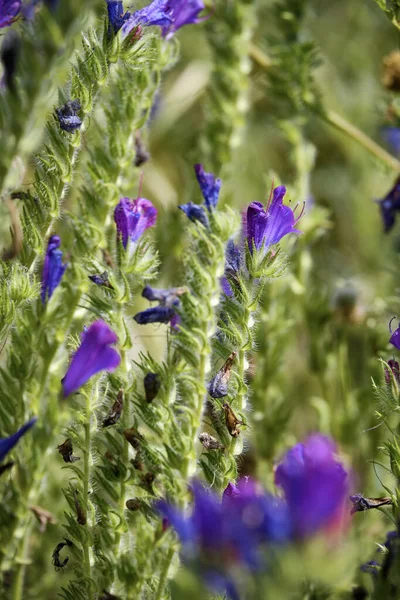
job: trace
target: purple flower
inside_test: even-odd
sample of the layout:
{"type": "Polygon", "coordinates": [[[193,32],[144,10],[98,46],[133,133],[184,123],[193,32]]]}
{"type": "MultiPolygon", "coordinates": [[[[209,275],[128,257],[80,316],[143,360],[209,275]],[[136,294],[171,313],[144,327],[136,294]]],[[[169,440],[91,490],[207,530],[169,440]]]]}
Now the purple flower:
{"type": "Polygon", "coordinates": [[[0,28],[3,28],[7,26],[11,25],[17,16],[21,8],[21,4],[22,4],[21,0],[0,0],[0,28]]]}
{"type": "Polygon", "coordinates": [[[386,126],[381,129],[382,136],[387,145],[391,147],[392,151],[397,155],[400,154],[400,128],[393,126],[386,126]]]}
{"type": "Polygon", "coordinates": [[[82,126],[82,121],[76,113],[81,109],[81,105],[79,99],[74,100],[70,101],[60,108],[57,108],[55,112],[60,125],[61,129],[70,133],[74,132],[82,126]]]}
{"type": "Polygon", "coordinates": [[[221,279],[221,284],[223,292],[228,296],[232,296],[233,292],[228,278],[236,278],[241,269],[242,263],[242,254],[240,248],[236,245],[231,238],[227,243],[225,255],[226,260],[225,265],[225,275],[221,279]]]}
{"type": "Polygon", "coordinates": [[[133,243],[137,242],[146,229],[154,225],[157,217],[157,210],[151,202],[144,198],[138,198],[133,200],[124,196],[119,202],[114,211],[114,218],[117,228],[117,234],[118,238],[122,238],[122,242],[125,250],[130,239],[133,243]]]}
{"type": "Polygon", "coordinates": [[[391,334],[391,336],[389,342],[390,343],[398,350],[400,350],[400,322],[397,328],[394,332],[392,332],[391,325],[391,324],[394,318],[392,318],[389,324],[389,330],[391,334]]]}
{"type": "Polygon", "coordinates": [[[328,438],[319,434],[311,435],[304,443],[299,443],[287,452],[282,462],[278,465],[275,475],[275,483],[283,489],[296,536],[301,537],[313,534],[322,527],[331,525],[341,516],[348,489],[348,479],[347,474],[341,463],[337,461],[334,455],[336,450],[334,442],[328,438]]]}
{"type": "Polygon", "coordinates": [[[218,202],[221,185],[221,179],[215,177],[213,173],[205,173],[204,168],[201,164],[195,164],[194,168],[199,185],[200,186],[207,210],[210,212],[216,207],[218,202]]]}
{"type": "Polygon", "coordinates": [[[116,343],[118,339],[113,330],[103,321],[100,320],[93,323],[82,335],[82,341],[80,346],[73,357],[71,363],[65,376],[62,381],[64,398],[77,390],[89,380],[92,376],[101,371],[114,371],[120,363],[120,357],[118,353],[111,345],[116,343]]]}
{"type": "Polygon", "coordinates": [[[181,319],[176,311],[180,304],[180,297],[189,291],[186,287],[163,289],[157,289],[150,286],[146,285],[142,292],[142,296],[150,301],[159,301],[159,306],[147,309],[138,313],[134,316],[134,320],[139,324],[157,323],[171,323],[172,328],[177,329],[181,319]]]}
{"type": "Polygon", "coordinates": [[[119,31],[131,15],[128,11],[124,14],[123,8],[123,4],[122,0],[106,0],[107,4],[108,17],[109,23],[109,34],[111,31],[115,34],[119,31]]]}
{"type": "Polygon", "coordinates": [[[33,418],[26,423],[15,433],[9,437],[0,439],[0,462],[4,460],[5,456],[9,453],[18,442],[21,437],[37,422],[37,418],[33,418]]]}
{"type": "Polygon", "coordinates": [[[203,206],[189,202],[189,203],[181,205],[178,208],[183,211],[186,215],[192,222],[199,221],[205,228],[209,228],[209,223],[207,215],[205,210],[203,206]]]}
{"type": "Polygon", "coordinates": [[[54,291],[61,281],[68,264],[63,264],[62,261],[63,253],[59,249],[61,242],[60,238],[57,236],[51,236],[49,240],[43,267],[42,278],[41,298],[43,303],[47,302],[45,298],[50,299],[54,291]]]}
{"type": "Polygon", "coordinates": [[[149,5],[133,13],[123,26],[123,35],[128,35],[133,28],[139,25],[152,26],[160,26],[162,31],[162,36],[168,39],[180,28],[185,25],[198,23],[208,17],[199,18],[199,13],[206,7],[202,0],[154,0],[149,5]]]}
{"type": "Polygon", "coordinates": [[[277,243],[286,235],[290,233],[302,233],[295,226],[303,214],[303,210],[297,218],[295,218],[294,212],[290,207],[283,204],[283,198],[287,189],[283,186],[279,186],[274,189],[273,193],[272,202],[271,201],[265,210],[260,202],[252,202],[247,209],[246,224],[247,233],[246,236],[251,252],[254,245],[258,251],[262,246],[266,251],[273,245],[277,243]]]}
{"type": "Polygon", "coordinates": [[[392,229],[395,223],[396,213],[400,211],[400,176],[396,181],[392,189],[388,193],[386,197],[380,200],[376,200],[379,206],[384,228],[384,232],[387,233],[392,229]]]}
{"type": "Polygon", "coordinates": [[[147,309],[138,313],[133,317],[136,322],[141,325],[153,323],[163,323],[165,324],[169,323],[176,313],[174,309],[170,307],[161,305],[151,308],[147,309]]]}

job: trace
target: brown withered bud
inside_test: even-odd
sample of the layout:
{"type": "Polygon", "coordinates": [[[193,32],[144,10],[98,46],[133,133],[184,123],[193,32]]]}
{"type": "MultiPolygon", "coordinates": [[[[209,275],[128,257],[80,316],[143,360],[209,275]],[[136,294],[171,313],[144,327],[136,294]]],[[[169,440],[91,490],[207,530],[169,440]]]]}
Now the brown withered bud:
{"type": "Polygon", "coordinates": [[[143,460],[139,453],[138,453],[135,458],[130,461],[133,466],[136,470],[143,471],[144,471],[145,467],[143,460]]]}
{"type": "Polygon", "coordinates": [[[81,459],[79,458],[81,457],[74,456],[73,453],[73,449],[71,439],[67,438],[64,443],[57,446],[58,452],[62,455],[64,462],[69,463],[73,463],[81,459]]]}
{"type": "Polygon", "coordinates": [[[108,266],[113,269],[114,267],[115,269],[115,265],[108,250],[105,249],[101,249],[103,255],[103,259],[108,266]]]}
{"type": "Polygon", "coordinates": [[[12,461],[10,461],[10,462],[3,465],[0,465],[0,476],[5,472],[12,468],[12,467],[15,463],[12,461]]]}
{"type": "Polygon", "coordinates": [[[117,397],[109,413],[105,418],[102,423],[103,427],[108,427],[117,423],[121,416],[122,411],[123,407],[123,391],[121,388],[118,393],[117,397]]]}
{"type": "Polygon", "coordinates": [[[225,422],[229,433],[232,437],[236,438],[240,435],[240,431],[239,426],[244,425],[243,421],[240,421],[236,416],[232,410],[228,402],[225,402],[223,406],[225,415],[225,422]]]}
{"type": "Polygon", "coordinates": [[[365,497],[361,494],[356,494],[349,497],[349,498],[353,505],[350,511],[351,516],[352,515],[357,512],[361,512],[375,508],[379,508],[379,507],[393,504],[393,500],[389,497],[371,498],[365,497]]]}
{"type": "Polygon", "coordinates": [[[139,433],[137,429],[133,428],[129,428],[124,430],[123,434],[125,438],[132,447],[136,450],[140,449],[141,444],[144,440],[144,437],[139,433]]]}
{"type": "Polygon", "coordinates": [[[94,283],[101,286],[106,287],[113,290],[114,288],[110,282],[109,279],[107,271],[102,272],[104,273],[99,274],[89,275],[88,278],[94,283]]]}
{"type": "Polygon", "coordinates": [[[206,432],[204,432],[199,435],[199,440],[202,444],[205,449],[210,450],[224,450],[225,448],[217,439],[206,432]]]}
{"type": "Polygon", "coordinates": [[[77,520],[78,524],[82,525],[86,525],[87,521],[87,519],[85,511],[80,502],[78,498],[79,493],[76,489],[73,494],[76,513],[77,513],[77,520]]]}
{"type": "Polygon", "coordinates": [[[120,600],[120,597],[115,596],[115,595],[110,593],[105,590],[103,590],[101,594],[102,595],[98,597],[98,600],[120,600]]]}
{"type": "Polygon", "coordinates": [[[54,524],[57,522],[53,514],[46,510],[38,506],[30,505],[29,508],[33,513],[37,519],[40,525],[39,529],[42,534],[45,531],[47,524],[54,524]]]}
{"type": "Polygon", "coordinates": [[[394,50],[386,56],[383,60],[383,67],[382,82],[384,86],[391,91],[400,92],[400,50],[394,50]]]}
{"type": "Polygon", "coordinates": [[[161,385],[161,378],[159,374],[155,373],[147,373],[144,379],[144,385],[146,400],[148,403],[152,402],[157,395],[160,389],[161,385]]]}
{"type": "Polygon", "coordinates": [[[135,134],[135,150],[136,154],[134,163],[136,167],[139,167],[145,163],[150,159],[150,153],[148,152],[142,139],[142,135],[139,129],[135,134]]]}
{"type": "Polygon", "coordinates": [[[56,572],[57,571],[63,568],[67,564],[69,560],[69,556],[65,556],[67,557],[65,559],[61,561],[59,556],[60,552],[64,547],[69,546],[69,547],[73,546],[73,544],[69,539],[65,538],[63,539],[66,541],[58,543],[52,554],[52,563],[55,568],[56,572]]]}
{"type": "Polygon", "coordinates": [[[142,486],[149,494],[154,495],[154,491],[152,485],[154,481],[156,476],[154,473],[149,472],[147,473],[141,477],[141,484],[142,486]]]}
{"type": "Polygon", "coordinates": [[[211,380],[207,386],[207,390],[209,394],[212,398],[220,398],[225,397],[228,393],[228,385],[231,374],[232,366],[236,357],[236,352],[232,352],[225,362],[223,366],[211,380]]]}
{"type": "Polygon", "coordinates": [[[132,511],[136,511],[140,509],[142,505],[142,501],[136,498],[137,499],[128,499],[125,504],[127,509],[132,511]]]}

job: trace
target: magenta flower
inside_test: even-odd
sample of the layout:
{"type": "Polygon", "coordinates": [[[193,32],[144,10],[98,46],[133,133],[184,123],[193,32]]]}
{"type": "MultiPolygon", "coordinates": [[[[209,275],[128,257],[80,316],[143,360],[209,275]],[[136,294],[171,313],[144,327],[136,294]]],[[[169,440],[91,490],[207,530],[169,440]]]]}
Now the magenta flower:
{"type": "Polygon", "coordinates": [[[41,297],[43,303],[45,303],[46,299],[50,299],[54,291],[61,281],[68,264],[63,264],[62,261],[63,253],[59,249],[61,242],[59,236],[51,236],[49,240],[43,267],[41,297]]]}
{"type": "Polygon", "coordinates": [[[162,36],[168,39],[180,28],[185,25],[198,23],[207,18],[208,16],[201,18],[197,15],[206,7],[202,0],[154,0],[150,4],[142,9],[135,12],[126,21],[122,29],[124,36],[128,35],[130,31],[139,25],[152,26],[161,26],[162,36]]]}
{"type": "Polygon", "coordinates": [[[12,24],[12,23],[20,12],[22,2],[19,0],[0,0],[0,28],[3,28],[12,24]]]}
{"type": "Polygon", "coordinates": [[[120,363],[120,357],[118,353],[111,345],[116,343],[118,339],[113,330],[103,321],[95,321],[82,335],[82,341],[80,346],[73,357],[67,372],[62,381],[64,398],[68,396],[79,389],[83,385],[94,375],[99,372],[105,370],[110,372],[115,370],[120,363]]]}
{"type": "Polygon", "coordinates": [[[283,489],[291,518],[293,529],[297,537],[302,537],[313,534],[322,527],[331,525],[341,516],[348,491],[348,476],[343,466],[335,457],[336,447],[332,440],[320,434],[311,435],[304,443],[297,444],[287,452],[284,458],[276,469],[275,484],[283,489]]]}
{"type": "Polygon", "coordinates": [[[258,251],[263,247],[266,251],[273,245],[277,243],[286,235],[290,233],[300,233],[302,232],[295,228],[303,213],[303,210],[297,218],[295,218],[294,212],[290,207],[283,204],[283,198],[287,189],[283,186],[279,186],[274,189],[272,199],[265,210],[260,202],[252,202],[248,207],[246,219],[246,238],[251,251],[254,245],[258,251]]]}
{"type": "Polygon", "coordinates": [[[138,198],[133,200],[124,196],[119,202],[114,211],[114,218],[117,228],[117,236],[122,239],[123,246],[126,249],[129,240],[136,243],[146,229],[154,225],[157,217],[157,210],[151,202],[144,198],[138,198]]]}
{"type": "Polygon", "coordinates": [[[15,433],[9,437],[0,439],[0,462],[4,460],[5,456],[9,453],[18,442],[21,437],[37,422],[37,418],[33,418],[26,423],[15,433]]]}

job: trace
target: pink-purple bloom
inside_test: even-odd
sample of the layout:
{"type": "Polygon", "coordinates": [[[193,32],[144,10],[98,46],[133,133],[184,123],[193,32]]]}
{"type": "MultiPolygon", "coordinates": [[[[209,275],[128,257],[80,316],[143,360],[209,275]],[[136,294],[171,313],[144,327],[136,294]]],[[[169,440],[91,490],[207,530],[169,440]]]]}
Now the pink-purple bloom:
{"type": "Polygon", "coordinates": [[[180,28],[185,25],[198,23],[208,17],[199,18],[199,13],[204,10],[206,4],[201,0],[154,0],[150,4],[142,9],[137,11],[130,16],[123,25],[122,31],[125,36],[129,34],[131,30],[139,25],[152,26],[158,26],[161,28],[162,36],[168,39],[180,28]]]}
{"type": "Polygon", "coordinates": [[[332,440],[320,434],[314,434],[303,443],[297,444],[287,452],[282,461],[276,469],[275,478],[276,485],[283,489],[295,535],[300,538],[311,535],[321,528],[329,526],[342,516],[344,503],[348,493],[348,475],[342,464],[335,458],[336,446],[332,440]]]}
{"type": "Polygon", "coordinates": [[[18,15],[20,11],[22,2],[19,0],[0,0],[0,28],[3,28],[12,24],[15,19],[18,15]]]}
{"type": "Polygon", "coordinates": [[[272,200],[265,209],[261,203],[257,202],[252,202],[247,209],[246,222],[246,236],[251,252],[254,245],[257,250],[263,248],[267,250],[273,245],[277,243],[286,235],[290,233],[302,233],[295,228],[302,215],[302,211],[296,219],[293,211],[290,207],[283,204],[283,199],[287,189],[283,186],[278,186],[273,191],[272,200]]]}
{"type": "Polygon", "coordinates": [[[0,462],[4,460],[5,456],[11,451],[18,442],[21,437],[35,424],[37,420],[36,416],[23,425],[17,432],[6,438],[0,438],[0,462]]]}
{"type": "Polygon", "coordinates": [[[103,321],[100,320],[93,323],[81,336],[82,341],[80,346],[73,357],[67,372],[62,381],[64,398],[68,396],[79,389],[83,385],[94,375],[99,372],[105,370],[109,372],[113,371],[120,365],[120,354],[111,346],[117,343],[118,339],[114,331],[103,321]]]}
{"type": "Polygon", "coordinates": [[[122,244],[126,250],[129,240],[134,243],[137,242],[144,232],[147,229],[155,224],[157,216],[157,210],[149,200],[140,197],[133,200],[124,196],[119,202],[114,211],[114,218],[116,225],[118,238],[122,239],[122,244]]]}
{"type": "Polygon", "coordinates": [[[51,236],[49,240],[43,267],[42,278],[41,298],[43,303],[45,303],[46,299],[50,299],[54,291],[61,281],[68,264],[63,264],[62,261],[63,253],[59,249],[61,242],[60,238],[57,236],[51,236]]]}

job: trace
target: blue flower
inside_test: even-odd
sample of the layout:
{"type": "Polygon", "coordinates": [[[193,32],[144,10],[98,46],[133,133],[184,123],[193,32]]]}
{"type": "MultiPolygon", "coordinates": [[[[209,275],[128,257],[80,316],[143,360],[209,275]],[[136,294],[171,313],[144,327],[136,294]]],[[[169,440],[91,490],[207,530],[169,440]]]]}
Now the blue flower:
{"type": "Polygon", "coordinates": [[[153,307],[145,310],[138,313],[133,317],[136,322],[141,325],[153,323],[162,323],[166,324],[169,323],[176,313],[174,309],[170,307],[161,305],[159,306],[153,307]]]}
{"type": "Polygon", "coordinates": [[[119,31],[131,15],[128,11],[124,13],[122,0],[106,0],[107,4],[108,17],[109,21],[109,34],[111,31],[115,34],[119,31]]]}
{"type": "Polygon", "coordinates": [[[45,303],[46,299],[50,299],[54,291],[61,281],[68,264],[63,264],[62,261],[63,253],[59,249],[61,242],[59,236],[52,236],[49,240],[43,267],[41,297],[43,303],[45,303]]]}
{"type": "Polygon", "coordinates": [[[319,434],[311,435],[304,443],[297,444],[287,452],[282,462],[278,465],[275,475],[275,483],[283,489],[296,536],[301,537],[311,535],[320,529],[335,524],[343,515],[344,503],[348,490],[348,476],[343,466],[335,457],[336,447],[332,440],[319,434]]]}
{"type": "Polygon", "coordinates": [[[205,6],[202,0],[154,0],[150,4],[142,9],[135,12],[124,23],[122,31],[125,36],[129,34],[131,30],[139,25],[152,26],[160,26],[164,37],[168,39],[180,28],[185,25],[198,23],[208,17],[199,18],[199,13],[204,10],[205,6]]]}
{"type": "Polygon", "coordinates": [[[149,200],[140,197],[133,200],[124,196],[119,202],[114,211],[114,218],[117,229],[117,236],[122,239],[123,247],[126,249],[129,240],[134,243],[138,241],[146,229],[154,225],[157,217],[157,210],[149,200]]]}
{"type": "Polygon", "coordinates": [[[58,119],[60,127],[65,131],[71,133],[80,128],[82,124],[82,120],[80,118],[76,113],[81,109],[81,105],[79,99],[67,102],[63,107],[56,109],[56,115],[58,119]]]}
{"type": "Polygon", "coordinates": [[[12,24],[15,19],[18,15],[20,11],[22,2],[19,0],[0,0],[0,28],[3,28],[12,24]]]}
{"type": "Polygon", "coordinates": [[[68,396],[79,389],[83,385],[94,375],[99,372],[104,370],[109,371],[114,371],[120,363],[120,356],[116,350],[111,346],[118,341],[117,336],[111,328],[104,322],[100,320],[93,323],[82,335],[82,341],[80,346],[73,357],[67,372],[62,381],[64,398],[68,396]]]}
{"type": "Polygon", "coordinates": [[[0,439],[0,462],[4,460],[5,456],[11,451],[18,442],[21,437],[35,424],[38,418],[33,418],[26,423],[15,433],[9,437],[0,439]]]}
{"type": "Polygon", "coordinates": [[[290,233],[302,233],[295,226],[301,217],[302,211],[296,219],[293,211],[290,207],[283,204],[283,198],[287,189],[283,186],[278,186],[273,191],[272,201],[267,205],[266,210],[260,202],[252,202],[247,209],[246,223],[247,229],[246,238],[251,252],[254,246],[258,251],[263,247],[266,251],[273,245],[277,243],[286,235],[290,233]]]}
{"type": "Polygon", "coordinates": [[[396,181],[392,189],[388,193],[386,197],[380,200],[376,200],[379,206],[384,228],[384,232],[387,233],[392,229],[395,223],[396,213],[400,211],[400,176],[396,181]]]}
{"type": "Polygon", "coordinates": [[[400,154],[400,127],[390,126],[386,126],[381,129],[382,136],[387,145],[391,147],[392,151],[397,155],[400,154]]]}
{"type": "Polygon", "coordinates": [[[184,212],[189,219],[193,222],[197,221],[201,223],[205,228],[209,228],[209,223],[207,215],[204,206],[195,204],[190,202],[177,207],[184,212]]]}
{"type": "Polygon", "coordinates": [[[194,168],[199,185],[200,186],[207,210],[210,212],[216,208],[218,202],[221,185],[221,179],[215,177],[213,173],[205,173],[204,168],[201,164],[195,164],[194,168]]]}
{"type": "Polygon", "coordinates": [[[160,323],[171,323],[171,327],[177,329],[180,321],[180,318],[176,310],[180,305],[180,297],[189,291],[186,287],[163,289],[157,289],[150,286],[146,285],[142,292],[142,296],[150,301],[159,301],[159,306],[147,309],[138,313],[134,316],[134,320],[139,324],[160,323]]]}

